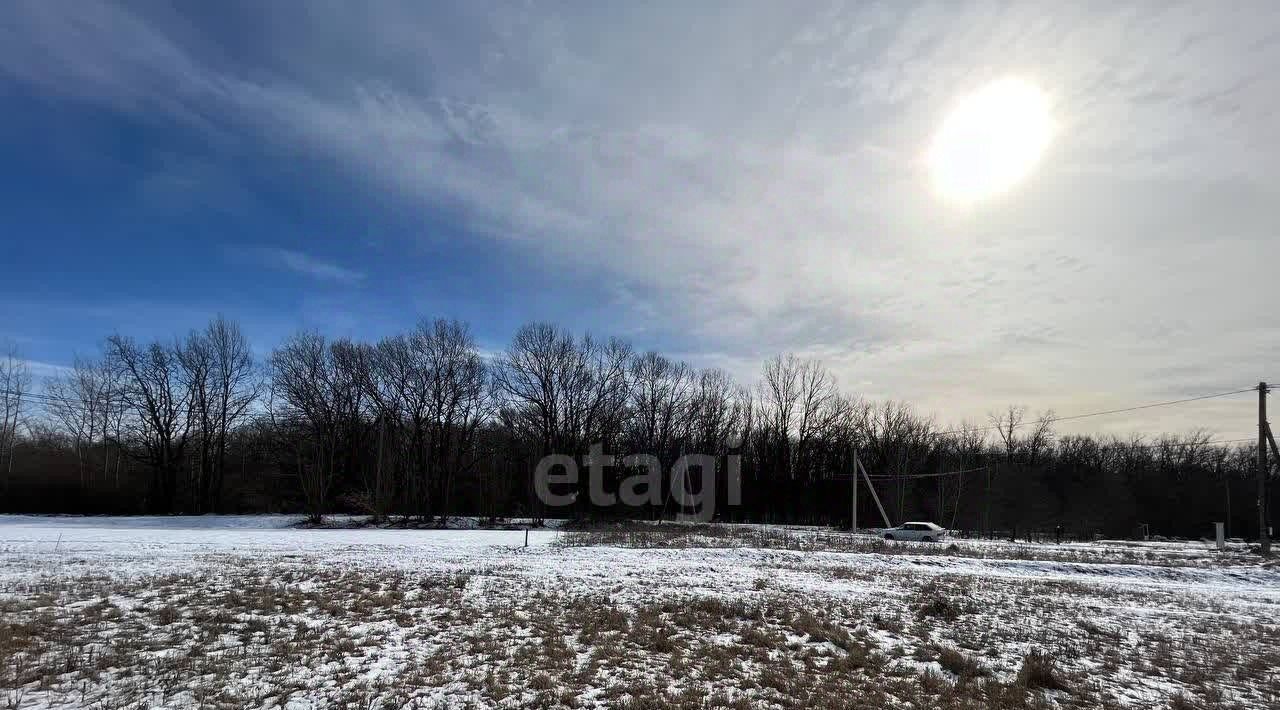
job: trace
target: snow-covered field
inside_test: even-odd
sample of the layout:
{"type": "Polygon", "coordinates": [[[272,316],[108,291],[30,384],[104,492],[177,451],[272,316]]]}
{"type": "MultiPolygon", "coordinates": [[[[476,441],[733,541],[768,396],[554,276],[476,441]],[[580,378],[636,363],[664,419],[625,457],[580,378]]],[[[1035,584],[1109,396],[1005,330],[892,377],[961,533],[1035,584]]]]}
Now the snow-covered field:
{"type": "Polygon", "coordinates": [[[955,547],[899,544],[799,528],[727,527],[555,532],[511,530],[298,529],[296,517],[70,518],[0,516],[0,708],[93,707],[360,707],[764,707],[935,708],[1099,707],[1262,708],[1280,704],[1280,568],[1195,543],[1036,546],[960,541],[955,547]]]}

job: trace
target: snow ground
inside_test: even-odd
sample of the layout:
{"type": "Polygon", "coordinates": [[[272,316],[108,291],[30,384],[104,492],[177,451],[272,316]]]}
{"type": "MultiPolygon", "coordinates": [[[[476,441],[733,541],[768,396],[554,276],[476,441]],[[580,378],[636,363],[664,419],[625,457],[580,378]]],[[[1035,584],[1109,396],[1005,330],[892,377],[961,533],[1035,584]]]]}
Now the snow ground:
{"type": "Polygon", "coordinates": [[[1280,701],[1280,569],[1213,552],[1198,543],[1145,546],[1136,558],[1122,542],[1046,547],[960,540],[955,549],[906,543],[889,546],[827,531],[759,526],[742,535],[627,536],[548,530],[511,530],[300,529],[294,516],[208,516],[197,518],[95,518],[0,516],[0,703],[8,707],[668,707],[1269,707],[1280,701]],[[1054,660],[1053,682],[1034,682],[1024,660],[1034,648],[1054,660]]]}

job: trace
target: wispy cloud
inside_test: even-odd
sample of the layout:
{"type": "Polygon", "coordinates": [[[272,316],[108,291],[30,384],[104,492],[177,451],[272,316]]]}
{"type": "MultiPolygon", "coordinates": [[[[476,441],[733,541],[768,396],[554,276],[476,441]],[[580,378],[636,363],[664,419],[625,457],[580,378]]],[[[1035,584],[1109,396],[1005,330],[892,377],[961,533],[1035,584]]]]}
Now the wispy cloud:
{"type": "Polygon", "coordinates": [[[32,379],[33,385],[39,388],[40,384],[51,378],[62,377],[69,373],[74,369],[70,366],[31,360],[27,360],[23,362],[32,379]]]}
{"type": "MultiPolygon", "coordinates": [[[[164,116],[208,131],[332,160],[349,174],[426,211],[445,206],[489,239],[513,240],[562,267],[594,275],[619,304],[619,332],[656,322],[681,336],[676,349],[747,362],[781,348],[821,354],[850,382],[875,381],[878,392],[975,419],[1010,399],[1065,412],[1130,403],[1171,387],[1199,388],[1259,379],[1263,353],[1280,349],[1280,334],[1251,325],[1267,312],[1262,292],[1280,245],[1272,236],[1275,170],[1280,148],[1271,128],[1280,105],[1278,8],[1263,3],[1205,10],[1196,4],[1120,6],[857,3],[807,15],[783,4],[627,6],[600,13],[573,9],[379,4],[359,13],[296,13],[264,7],[260,33],[243,48],[250,67],[234,67],[170,13],[143,7],[22,2],[0,29],[0,75],[115,111],[164,116]],[[1039,82],[1053,100],[1058,133],[1039,172],[1014,193],[969,213],[946,207],[930,195],[918,160],[943,113],[959,94],[1003,73],[1039,82]],[[1195,324],[1151,338],[1146,325],[1160,318],[1195,324]],[[1180,382],[1149,379],[1177,362],[1180,382]],[[297,39],[331,37],[344,51],[297,39]]],[[[261,262],[338,284],[360,284],[361,272],[292,250],[258,249],[261,262]]]]}
{"type": "Polygon", "coordinates": [[[356,285],[365,279],[365,273],[319,259],[303,252],[283,248],[259,246],[234,248],[231,253],[273,268],[286,270],[315,279],[347,285],[356,285]]]}

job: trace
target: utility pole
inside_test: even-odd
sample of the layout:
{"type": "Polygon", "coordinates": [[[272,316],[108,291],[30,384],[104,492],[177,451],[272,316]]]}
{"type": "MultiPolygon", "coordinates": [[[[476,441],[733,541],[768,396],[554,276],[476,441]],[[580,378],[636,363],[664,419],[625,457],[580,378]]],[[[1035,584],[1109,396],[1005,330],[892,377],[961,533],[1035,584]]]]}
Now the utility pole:
{"type": "Polygon", "coordinates": [[[1217,477],[1224,482],[1224,486],[1226,499],[1225,534],[1227,538],[1231,537],[1230,533],[1231,517],[1231,496],[1230,485],[1231,481],[1229,476],[1225,477],[1221,473],[1222,465],[1221,459],[1216,464],[1217,477]]]}
{"type": "Polygon", "coordinates": [[[991,469],[989,464],[985,467],[986,480],[986,484],[984,501],[983,524],[983,531],[984,537],[990,530],[990,501],[992,484],[991,477],[991,469]]]}
{"type": "Polygon", "coordinates": [[[857,469],[861,471],[864,480],[878,509],[887,528],[893,527],[891,522],[883,506],[866,469],[859,460],[855,462],[857,469]]]}
{"type": "Polygon", "coordinates": [[[1262,556],[1269,557],[1271,549],[1268,508],[1267,503],[1267,482],[1269,471],[1267,458],[1268,454],[1268,438],[1269,430],[1266,414],[1266,397],[1268,390],[1266,382],[1259,382],[1258,387],[1258,433],[1257,470],[1259,535],[1260,547],[1262,556]]]}

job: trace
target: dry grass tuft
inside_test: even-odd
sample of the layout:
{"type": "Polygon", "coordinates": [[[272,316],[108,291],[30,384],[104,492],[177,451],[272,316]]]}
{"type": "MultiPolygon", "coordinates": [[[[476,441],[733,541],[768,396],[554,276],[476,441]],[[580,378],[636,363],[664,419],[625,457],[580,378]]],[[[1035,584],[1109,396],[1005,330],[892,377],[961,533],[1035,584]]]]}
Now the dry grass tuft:
{"type": "Polygon", "coordinates": [[[1049,654],[1038,649],[1032,649],[1024,657],[1017,678],[1018,685],[1031,689],[1060,690],[1066,690],[1066,685],[1059,675],[1056,662],[1049,654]]]}
{"type": "Polygon", "coordinates": [[[953,577],[931,579],[919,589],[917,596],[918,602],[916,610],[918,617],[934,617],[951,621],[973,611],[974,605],[968,594],[968,582],[953,577]]]}
{"type": "Polygon", "coordinates": [[[978,677],[989,675],[989,671],[977,660],[952,646],[944,646],[937,649],[938,656],[937,661],[942,668],[962,679],[978,677]]]}

